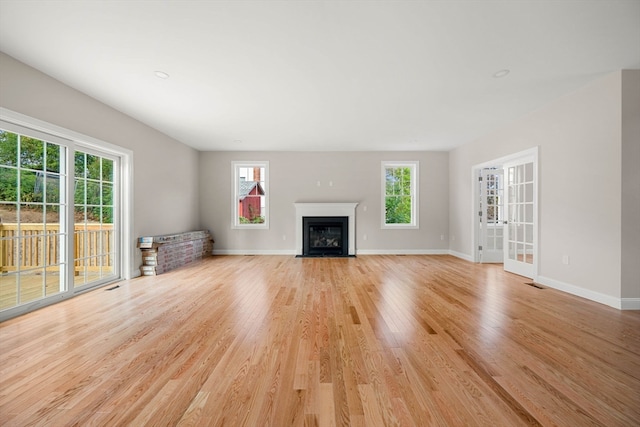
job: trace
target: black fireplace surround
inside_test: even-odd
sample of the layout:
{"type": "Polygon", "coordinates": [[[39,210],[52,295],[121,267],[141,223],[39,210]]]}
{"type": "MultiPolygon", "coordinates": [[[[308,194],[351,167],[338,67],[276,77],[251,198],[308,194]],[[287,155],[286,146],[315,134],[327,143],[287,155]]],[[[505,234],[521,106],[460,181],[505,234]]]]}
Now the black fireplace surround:
{"type": "Polygon", "coordinates": [[[303,257],[335,257],[348,256],[348,217],[344,216],[332,216],[330,217],[303,217],[303,257]]]}

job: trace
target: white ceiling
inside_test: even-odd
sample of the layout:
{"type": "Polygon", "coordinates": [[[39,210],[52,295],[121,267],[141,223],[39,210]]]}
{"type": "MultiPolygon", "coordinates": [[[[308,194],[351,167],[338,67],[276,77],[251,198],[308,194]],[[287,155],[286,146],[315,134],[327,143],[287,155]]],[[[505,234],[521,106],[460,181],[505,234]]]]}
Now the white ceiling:
{"type": "Polygon", "coordinates": [[[640,69],[640,1],[234,1],[0,1],[0,50],[198,150],[447,150],[469,142],[605,74],[622,69],[640,69]],[[510,69],[508,76],[494,79],[493,74],[502,69],[510,69]],[[171,75],[165,81],[153,75],[158,69],[171,75]]]}

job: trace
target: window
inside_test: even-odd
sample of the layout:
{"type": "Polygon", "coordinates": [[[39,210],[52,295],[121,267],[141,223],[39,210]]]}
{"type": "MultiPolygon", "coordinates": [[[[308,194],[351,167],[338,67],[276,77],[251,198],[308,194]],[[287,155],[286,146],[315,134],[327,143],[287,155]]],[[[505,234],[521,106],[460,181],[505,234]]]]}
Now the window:
{"type": "Polygon", "coordinates": [[[382,162],[382,210],[384,213],[382,224],[382,228],[418,228],[418,161],[412,161],[410,162],[382,162]]]}
{"type": "Polygon", "coordinates": [[[233,196],[232,206],[233,210],[233,217],[232,228],[268,228],[268,162],[232,162],[234,188],[232,192],[233,196]]]}

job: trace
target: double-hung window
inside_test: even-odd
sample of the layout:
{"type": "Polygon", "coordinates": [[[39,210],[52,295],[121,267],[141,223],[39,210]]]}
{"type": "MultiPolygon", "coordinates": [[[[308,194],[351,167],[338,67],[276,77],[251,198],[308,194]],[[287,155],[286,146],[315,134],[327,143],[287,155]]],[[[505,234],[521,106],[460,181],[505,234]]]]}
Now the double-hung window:
{"type": "Polygon", "coordinates": [[[250,228],[265,229],[269,228],[268,203],[268,173],[269,165],[267,161],[251,162],[232,161],[233,180],[232,223],[232,228],[250,228]]]}
{"type": "Polygon", "coordinates": [[[382,211],[384,215],[382,219],[382,228],[418,228],[418,170],[419,163],[416,161],[406,161],[401,162],[395,161],[383,161],[381,177],[382,179],[382,211]]]}

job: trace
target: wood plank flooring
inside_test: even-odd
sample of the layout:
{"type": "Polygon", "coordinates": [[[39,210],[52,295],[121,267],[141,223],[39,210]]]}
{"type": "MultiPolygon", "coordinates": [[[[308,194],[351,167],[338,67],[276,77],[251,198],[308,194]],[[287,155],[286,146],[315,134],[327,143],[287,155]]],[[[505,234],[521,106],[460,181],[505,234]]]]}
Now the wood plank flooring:
{"type": "Polygon", "coordinates": [[[0,324],[0,426],[311,426],[637,426],[640,422],[640,311],[620,311],[550,289],[539,289],[525,284],[528,280],[502,271],[502,265],[477,265],[448,256],[361,256],[356,258],[304,259],[285,256],[219,256],[155,277],[144,277],[125,282],[113,290],[100,289],[0,324]]]}

